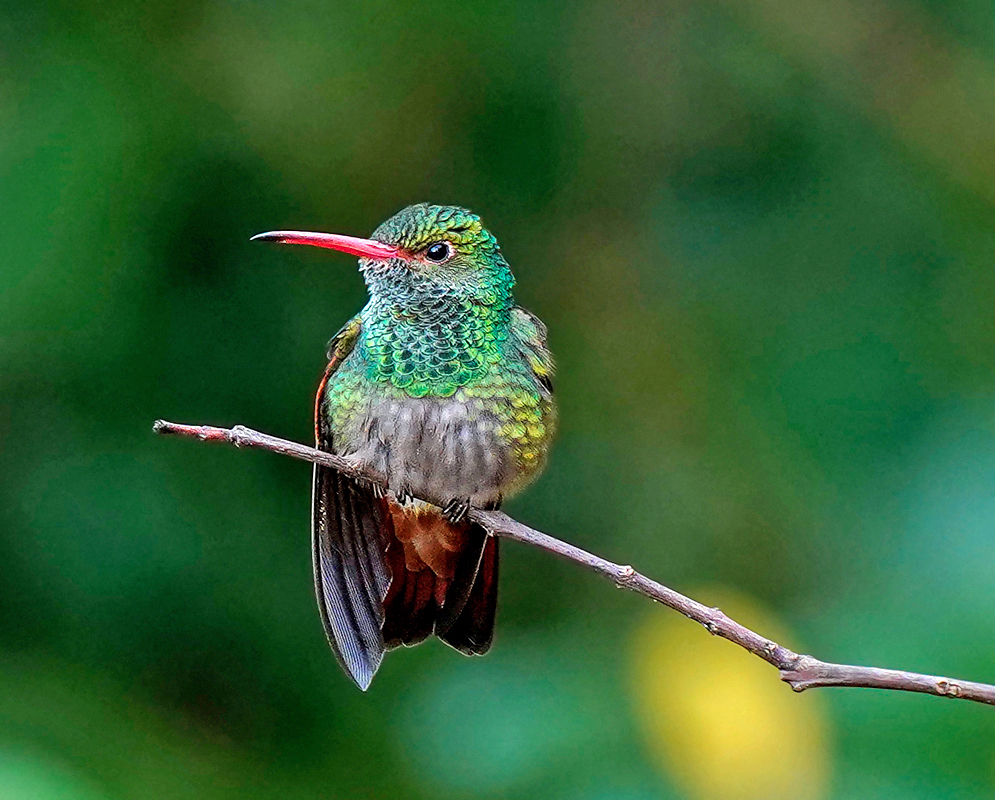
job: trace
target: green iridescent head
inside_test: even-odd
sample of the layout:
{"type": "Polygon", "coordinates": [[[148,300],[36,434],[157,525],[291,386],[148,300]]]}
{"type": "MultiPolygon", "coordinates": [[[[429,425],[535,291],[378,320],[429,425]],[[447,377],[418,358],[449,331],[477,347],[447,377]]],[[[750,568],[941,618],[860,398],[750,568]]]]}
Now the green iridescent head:
{"type": "Polygon", "coordinates": [[[515,281],[495,238],[483,225],[479,217],[466,209],[453,206],[422,204],[407,207],[379,226],[371,239],[397,248],[397,257],[388,260],[366,259],[360,263],[371,292],[408,288],[413,291],[426,290],[461,296],[488,298],[498,290],[508,291],[515,281]]]}
{"type": "Polygon", "coordinates": [[[372,294],[386,293],[399,298],[406,293],[444,295],[490,304],[509,297],[514,279],[494,236],[484,227],[478,216],[463,208],[422,203],[405,208],[379,226],[369,240],[334,234],[281,231],[261,234],[252,238],[295,244],[306,244],[339,250],[359,256],[361,269],[372,294]]]}

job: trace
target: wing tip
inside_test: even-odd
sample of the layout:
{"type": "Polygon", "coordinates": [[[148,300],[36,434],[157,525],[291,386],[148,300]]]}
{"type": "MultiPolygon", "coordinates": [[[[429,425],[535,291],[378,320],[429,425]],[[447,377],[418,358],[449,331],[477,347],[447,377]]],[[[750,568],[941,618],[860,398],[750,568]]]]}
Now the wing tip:
{"type": "Polygon", "coordinates": [[[345,665],[345,671],[354,684],[362,691],[366,692],[369,688],[380,664],[375,666],[363,665],[361,669],[356,669],[349,665],[345,665]]]}
{"type": "Polygon", "coordinates": [[[358,688],[365,692],[371,684],[381,664],[385,650],[382,645],[371,647],[361,641],[348,638],[342,631],[337,635],[330,629],[326,627],[326,637],[337,662],[345,674],[358,688]]]}

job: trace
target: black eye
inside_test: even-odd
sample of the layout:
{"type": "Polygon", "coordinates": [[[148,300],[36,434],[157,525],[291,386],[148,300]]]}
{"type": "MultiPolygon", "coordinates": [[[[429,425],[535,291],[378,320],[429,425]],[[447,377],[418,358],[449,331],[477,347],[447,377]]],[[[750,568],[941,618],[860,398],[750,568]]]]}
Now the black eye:
{"type": "Polygon", "coordinates": [[[451,253],[450,245],[446,242],[438,242],[429,246],[425,251],[425,257],[430,261],[436,263],[442,263],[450,257],[451,253]]]}

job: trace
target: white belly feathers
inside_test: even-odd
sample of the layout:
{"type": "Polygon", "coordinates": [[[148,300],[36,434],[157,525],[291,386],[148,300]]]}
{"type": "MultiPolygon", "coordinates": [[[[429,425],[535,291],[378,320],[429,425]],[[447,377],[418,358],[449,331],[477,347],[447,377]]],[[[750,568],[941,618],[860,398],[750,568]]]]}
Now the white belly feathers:
{"type": "Polygon", "coordinates": [[[502,487],[512,478],[513,464],[509,446],[498,438],[499,423],[496,417],[473,404],[433,398],[407,398],[403,399],[379,399],[371,403],[346,430],[335,432],[335,449],[384,476],[391,490],[399,494],[406,492],[442,505],[454,499],[470,498],[473,505],[480,507],[500,501],[502,487]]]}

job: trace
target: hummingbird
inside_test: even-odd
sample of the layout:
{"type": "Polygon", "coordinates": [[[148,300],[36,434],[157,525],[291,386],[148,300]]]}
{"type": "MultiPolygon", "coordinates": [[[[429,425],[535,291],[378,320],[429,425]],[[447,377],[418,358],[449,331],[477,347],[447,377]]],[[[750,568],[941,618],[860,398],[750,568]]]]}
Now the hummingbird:
{"type": "Polygon", "coordinates": [[[375,482],[358,482],[324,466],[314,466],[312,501],[312,552],[317,603],[328,642],[345,673],[365,692],[388,650],[420,643],[432,634],[467,656],[487,653],[493,641],[498,583],[498,541],[466,516],[470,508],[497,509],[503,501],[530,483],[542,470],[556,425],[552,380],[554,367],[543,322],[513,301],[514,276],[494,237],[475,214],[461,207],[423,204],[406,207],[376,228],[370,240],[337,234],[290,231],[263,232],[252,239],[329,248],[356,256],[370,296],[366,306],[334,335],[328,347],[328,363],[315,400],[316,448],[338,454],[377,478],[375,482]]]}

